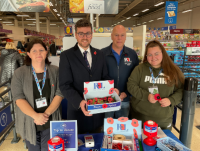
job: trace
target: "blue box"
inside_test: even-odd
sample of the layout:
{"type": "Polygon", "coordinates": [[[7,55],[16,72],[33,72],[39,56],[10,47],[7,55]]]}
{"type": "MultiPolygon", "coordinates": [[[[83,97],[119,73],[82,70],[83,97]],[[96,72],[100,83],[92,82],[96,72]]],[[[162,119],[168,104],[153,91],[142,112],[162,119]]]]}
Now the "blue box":
{"type": "Polygon", "coordinates": [[[157,139],[157,147],[161,149],[163,151],[172,151],[172,150],[165,146],[164,143],[169,144],[172,146],[173,146],[179,149],[179,151],[193,151],[183,145],[179,143],[173,139],[172,139],[169,137],[163,137],[165,138],[157,139]]]}

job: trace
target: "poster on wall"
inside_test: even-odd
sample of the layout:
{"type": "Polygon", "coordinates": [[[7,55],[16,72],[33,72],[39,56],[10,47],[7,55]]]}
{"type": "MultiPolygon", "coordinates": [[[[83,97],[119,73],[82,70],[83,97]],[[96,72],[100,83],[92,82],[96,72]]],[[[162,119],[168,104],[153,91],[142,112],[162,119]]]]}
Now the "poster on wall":
{"type": "Polygon", "coordinates": [[[177,20],[177,14],[178,6],[178,2],[176,1],[166,1],[165,12],[165,24],[176,24],[177,20]]]}
{"type": "Polygon", "coordinates": [[[16,12],[49,12],[50,9],[49,4],[49,0],[0,0],[0,11],[4,11],[9,12],[7,11],[16,12]]]}
{"type": "Polygon", "coordinates": [[[68,26],[64,27],[65,36],[66,35],[72,35],[73,33],[73,31],[72,26],[68,26]]]}
{"type": "Polygon", "coordinates": [[[69,8],[71,13],[87,13],[104,14],[118,14],[119,0],[69,0],[69,8]]]}

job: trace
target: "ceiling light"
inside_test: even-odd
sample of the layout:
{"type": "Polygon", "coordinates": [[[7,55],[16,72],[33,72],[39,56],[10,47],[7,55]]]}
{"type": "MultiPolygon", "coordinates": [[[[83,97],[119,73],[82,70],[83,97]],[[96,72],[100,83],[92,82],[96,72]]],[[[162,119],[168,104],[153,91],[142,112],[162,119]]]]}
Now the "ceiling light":
{"type": "Polygon", "coordinates": [[[1,18],[0,20],[2,20],[1,18]]]}
{"type": "Polygon", "coordinates": [[[5,24],[8,25],[15,25],[13,24],[5,24]]]}
{"type": "Polygon", "coordinates": [[[127,19],[127,20],[131,18],[132,17],[129,17],[125,19],[127,19]]]}
{"type": "Polygon", "coordinates": [[[119,21],[118,24],[120,23],[119,21]]]}
{"type": "Polygon", "coordinates": [[[37,20],[35,19],[25,19],[28,20],[37,20]]]}
{"type": "Polygon", "coordinates": [[[126,21],[124,20],[120,21],[122,22],[126,21]]]}
{"type": "Polygon", "coordinates": [[[49,24],[52,25],[57,25],[55,24],[49,24]]]}
{"type": "Polygon", "coordinates": [[[62,20],[62,17],[59,18],[62,20]]]}
{"type": "Polygon", "coordinates": [[[165,2],[161,2],[155,5],[153,6],[158,6],[163,4],[165,2]]]}
{"type": "Polygon", "coordinates": [[[96,21],[94,20],[93,20],[94,22],[96,21]]]}
{"type": "Polygon", "coordinates": [[[54,5],[50,2],[49,5],[52,6],[54,5]]]}
{"type": "Polygon", "coordinates": [[[2,22],[5,23],[13,23],[11,22],[2,22]]]}
{"type": "Polygon", "coordinates": [[[148,22],[153,22],[155,20],[151,20],[148,22]]]}
{"type": "Polygon", "coordinates": [[[36,25],[34,24],[26,24],[29,25],[36,25]]]}
{"type": "Polygon", "coordinates": [[[135,16],[140,15],[137,13],[132,16],[135,16]]]}
{"type": "Polygon", "coordinates": [[[158,20],[163,19],[163,17],[159,18],[156,19],[158,20]]]}
{"type": "Polygon", "coordinates": [[[29,17],[29,15],[16,15],[19,17],[29,17]]]}
{"type": "Polygon", "coordinates": [[[137,25],[132,25],[135,27],[137,25]]]}
{"type": "Polygon", "coordinates": [[[144,25],[146,22],[143,22],[144,25]]]}
{"type": "Polygon", "coordinates": [[[181,13],[184,13],[192,11],[191,9],[189,10],[184,11],[181,13]]]}
{"type": "MultiPolygon", "coordinates": [[[[37,22],[32,22],[35,23],[37,22]]],[[[41,23],[43,22],[38,22],[41,23]]]]}
{"type": "Polygon", "coordinates": [[[140,25],[142,24],[138,24],[136,25],[140,25]]]}
{"type": "Polygon", "coordinates": [[[56,11],[58,10],[54,9],[53,8],[54,12],[58,12],[56,11]]]}
{"type": "Polygon", "coordinates": [[[96,17],[95,18],[96,20],[96,17]]]}
{"type": "Polygon", "coordinates": [[[60,16],[60,14],[57,14],[57,16],[60,16]]]}
{"type": "Polygon", "coordinates": [[[149,10],[150,9],[146,9],[141,12],[145,12],[149,10]]]}

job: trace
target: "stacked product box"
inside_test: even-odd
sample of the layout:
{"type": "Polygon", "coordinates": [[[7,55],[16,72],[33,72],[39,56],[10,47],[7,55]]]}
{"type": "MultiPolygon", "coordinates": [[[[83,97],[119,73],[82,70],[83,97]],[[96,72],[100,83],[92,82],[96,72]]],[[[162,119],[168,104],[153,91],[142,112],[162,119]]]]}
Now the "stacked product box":
{"type": "Polygon", "coordinates": [[[174,63],[177,65],[182,65],[183,63],[184,51],[176,50],[172,51],[167,51],[167,54],[170,56],[174,56],[174,63]]]}

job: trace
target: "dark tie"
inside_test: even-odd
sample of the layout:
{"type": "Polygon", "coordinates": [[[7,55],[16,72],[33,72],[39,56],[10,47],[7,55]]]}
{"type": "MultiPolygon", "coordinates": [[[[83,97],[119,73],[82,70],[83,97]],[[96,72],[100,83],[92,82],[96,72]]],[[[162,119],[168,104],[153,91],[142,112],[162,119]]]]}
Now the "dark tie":
{"type": "Polygon", "coordinates": [[[87,58],[87,53],[89,52],[85,51],[84,51],[83,55],[84,53],[84,59],[86,63],[89,70],[90,70],[90,66],[88,61],[87,58]]]}

